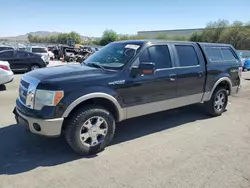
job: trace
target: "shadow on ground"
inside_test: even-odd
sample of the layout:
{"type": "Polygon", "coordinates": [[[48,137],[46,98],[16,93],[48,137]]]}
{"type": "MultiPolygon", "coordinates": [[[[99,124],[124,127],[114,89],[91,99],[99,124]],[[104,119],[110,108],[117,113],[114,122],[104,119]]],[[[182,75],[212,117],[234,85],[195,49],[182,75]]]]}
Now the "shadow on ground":
{"type": "MultiPolygon", "coordinates": [[[[63,138],[56,138],[52,139],[31,134],[26,131],[24,127],[17,125],[9,125],[11,126],[4,127],[0,129],[0,174],[17,174],[29,171],[38,167],[45,166],[54,166],[76,160],[80,159],[81,157],[74,153],[63,138]]],[[[208,118],[200,107],[194,106],[190,106],[175,110],[163,112],[142,117],[133,119],[120,123],[117,127],[116,134],[112,143],[114,145],[141,137],[174,127],[199,120],[208,118]]],[[[99,155],[89,156],[88,158],[94,157],[99,155]]]]}
{"type": "Polygon", "coordinates": [[[0,91],[5,91],[6,90],[6,86],[4,85],[0,85],[0,91]]]}

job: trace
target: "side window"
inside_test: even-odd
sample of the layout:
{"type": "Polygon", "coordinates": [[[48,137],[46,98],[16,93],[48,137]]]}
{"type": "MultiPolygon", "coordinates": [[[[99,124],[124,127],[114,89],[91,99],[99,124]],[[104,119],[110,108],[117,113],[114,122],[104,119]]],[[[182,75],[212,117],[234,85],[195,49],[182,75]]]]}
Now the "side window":
{"type": "Polygon", "coordinates": [[[155,45],[157,46],[152,46],[150,47],[141,54],[139,58],[140,62],[151,62],[155,63],[156,69],[170,68],[172,67],[170,53],[168,47],[165,45],[155,45]]]}
{"type": "Polygon", "coordinates": [[[215,48],[209,47],[211,48],[205,48],[205,51],[207,56],[211,62],[214,62],[223,61],[223,57],[220,49],[219,48],[215,48]]]}
{"type": "Polygon", "coordinates": [[[17,51],[17,57],[24,58],[24,57],[28,57],[28,53],[23,51],[17,51]]]}
{"type": "Polygon", "coordinates": [[[221,48],[222,56],[223,54],[223,59],[226,61],[236,61],[237,60],[233,53],[232,52],[229,48],[221,48]]]}
{"type": "Polygon", "coordinates": [[[13,57],[14,54],[13,51],[8,51],[0,53],[0,57],[3,58],[9,58],[13,57]]]}
{"type": "Polygon", "coordinates": [[[179,66],[182,67],[191,66],[195,66],[199,65],[199,63],[196,52],[193,46],[187,45],[177,45],[175,46],[176,48],[179,60],[179,66]]]}

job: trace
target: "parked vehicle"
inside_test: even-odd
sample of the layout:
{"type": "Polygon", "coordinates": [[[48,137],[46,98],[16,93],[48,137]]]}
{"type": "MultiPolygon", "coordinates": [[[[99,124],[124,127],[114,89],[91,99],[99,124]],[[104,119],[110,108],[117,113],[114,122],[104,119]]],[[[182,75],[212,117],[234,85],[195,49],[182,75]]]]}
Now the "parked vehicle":
{"type": "Polygon", "coordinates": [[[8,50],[0,52],[0,60],[3,61],[8,61],[8,62],[10,65],[11,70],[14,72],[25,72],[36,69],[46,67],[46,63],[45,62],[42,58],[41,55],[36,54],[24,51],[16,50],[8,50]]]}
{"type": "Polygon", "coordinates": [[[245,59],[243,66],[243,70],[246,71],[250,71],[250,57],[249,59],[245,59]]]}
{"type": "Polygon", "coordinates": [[[99,152],[111,142],[115,132],[116,123],[131,118],[193,104],[202,103],[207,111],[212,116],[220,116],[226,109],[228,102],[228,96],[237,93],[240,88],[240,78],[242,70],[240,59],[232,45],[185,42],[143,41],[131,40],[110,43],[89,57],[80,65],[71,65],[54,67],[33,71],[23,76],[20,85],[19,96],[16,102],[16,106],[13,112],[18,123],[26,125],[32,133],[53,137],[63,135],[71,147],[79,154],[86,155],[99,152]]]}
{"type": "Polygon", "coordinates": [[[30,47],[26,47],[25,51],[26,49],[26,51],[41,55],[42,55],[42,57],[48,66],[49,62],[49,60],[50,60],[48,51],[46,47],[32,46],[28,46],[30,47]]]}
{"type": "Polygon", "coordinates": [[[55,56],[53,52],[52,51],[48,51],[49,57],[50,60],[54,60],[55,58],[55,56]]]}
{"type": "Polygon", "coordinates": [[[6,84],[10,82],[12,82],[13,78],[14,80],[14,75],[10,68],[10,66],[8,62],[6,61],[0,61],[0,85],[6,84]]]}

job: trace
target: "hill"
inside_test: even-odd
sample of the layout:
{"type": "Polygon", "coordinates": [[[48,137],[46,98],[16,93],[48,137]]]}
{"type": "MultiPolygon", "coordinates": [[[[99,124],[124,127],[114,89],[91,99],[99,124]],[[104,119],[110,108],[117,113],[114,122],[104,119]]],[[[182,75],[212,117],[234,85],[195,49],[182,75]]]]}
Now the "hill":
{"type": "MultiPolygon", "coordinates": [[[[60,32],[56,32],[42,31],[38,31],[34,32],[30,32],[26,34],[22,35],[15,36],[5,37],[0,37],[0,39],[12,41],[28,41],[28,35],[30,34],[34,36],[44,37],[53,35],[57,35],[61,33],[60,32]]],[[[82,40],[86,40],[92,37],[82,36],[81,37],[82,40]]]]}

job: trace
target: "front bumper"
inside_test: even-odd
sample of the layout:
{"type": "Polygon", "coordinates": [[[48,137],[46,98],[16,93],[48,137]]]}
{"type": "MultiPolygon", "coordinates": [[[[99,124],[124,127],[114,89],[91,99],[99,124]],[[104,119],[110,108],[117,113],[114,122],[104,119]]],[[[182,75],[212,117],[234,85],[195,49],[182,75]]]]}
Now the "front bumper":
{"type": "Polygon", "coordinates": [[[35,134],[51,137],[56,137],[61,135],[61,132],[64,118],[50,119],[41,119],[25,116],[27,115],[22,114],[19,110],[15,108],[13,111],[13,112],[15,115],[16,120],[18,124],[21,124],[27,126],[30,131],[35,134]]]}

